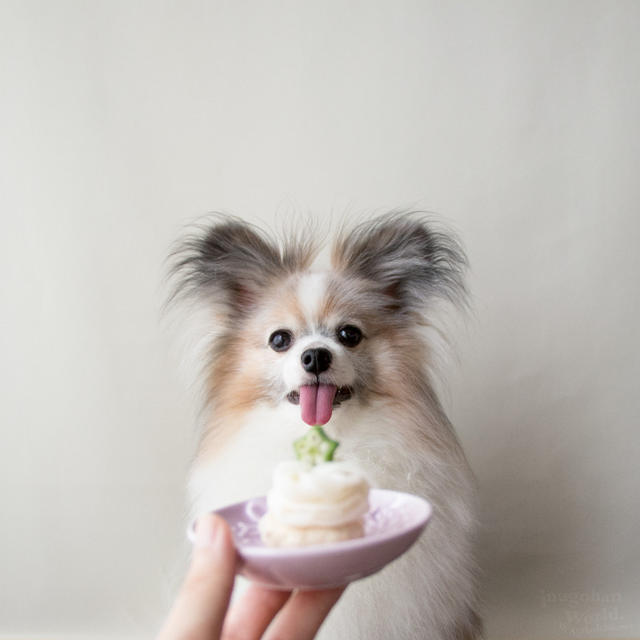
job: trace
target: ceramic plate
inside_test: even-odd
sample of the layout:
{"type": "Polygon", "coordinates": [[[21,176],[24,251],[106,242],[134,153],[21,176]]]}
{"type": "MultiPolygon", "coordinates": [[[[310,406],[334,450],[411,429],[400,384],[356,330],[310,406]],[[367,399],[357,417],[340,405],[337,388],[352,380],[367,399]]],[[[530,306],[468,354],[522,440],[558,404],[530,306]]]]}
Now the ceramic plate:
{"type": "MultiPolygon", "coordinates": [[[[415,495],[387,490],[371,489],[369,495],[370,510],[364,517],[365,535],[361,538],[329,544],[286,548],[265,546],[261,541],[257,523],[266,511],[266,498],[263,496],[215,510],[230,524],[239,556],[238,573],[265,586],[278,589],[316,589],[336,587],[373,574],[408,550],[423,531],[431,516],[432,508],[427,501],[415,495]]],[[[189,538],[193,543],[195,522],[188,529],[189,538]]]]}

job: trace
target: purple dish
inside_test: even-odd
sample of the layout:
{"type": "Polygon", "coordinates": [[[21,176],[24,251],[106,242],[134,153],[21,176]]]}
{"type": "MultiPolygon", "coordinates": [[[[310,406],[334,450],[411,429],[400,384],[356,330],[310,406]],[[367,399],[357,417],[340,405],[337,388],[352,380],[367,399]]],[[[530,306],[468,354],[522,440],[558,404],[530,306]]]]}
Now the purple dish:
{"type": "MultiPolygon", "coordinates": [[[[266,546],[262,543],[258,529],[258,521],[266,511],[266,500],[263,496],[215,510],[230,524],[239,557],[238,572],[249,579],[270,588],[281,589],[320,589],[340,586],[375,573],[407,551],[422,533],[432,514],[432,507],[426,500],[411,494],[386,490],[372,489],[369,494],[370,509],[364,518],[364,537],[330,544],[286,548],[266,546]]],[[[194,523],[189,527],[188,534],[190,541],[194,539],[194,523]]]]}

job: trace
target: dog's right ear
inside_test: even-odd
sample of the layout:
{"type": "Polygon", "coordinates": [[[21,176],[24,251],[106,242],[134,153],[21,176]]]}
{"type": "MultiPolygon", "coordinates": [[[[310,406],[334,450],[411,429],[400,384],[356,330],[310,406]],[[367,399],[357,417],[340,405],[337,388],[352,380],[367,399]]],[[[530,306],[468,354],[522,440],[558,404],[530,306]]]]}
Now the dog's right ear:
{"type": "Polygon", "coordinates": [[[365,280],[378,288],[380,299],[387,301],[388,308],[396,313],[420,311],[434,298],[441,298],[464,306],[466,289],[464,279],[467,262],[464,252],[454,235],[439,229],[423,213],[397,210],[363,222],[351,230],[343,229],[333,248],[332,257],[334,266],[340,271],[365,280]]]}
{"type": "Polygon", "coordinates": [[[289,252],[283,251],[259,229],[237,218],[226,216],[218,216],[206,225],[200,225],[179,242],[170,256],[170,271],[169,278],[172,286],[168,304],[181,299],[195,299],[208,301],[231,316],[243,315],[252,308],[270,282],[292,270],[297,258],[289,252]]]}

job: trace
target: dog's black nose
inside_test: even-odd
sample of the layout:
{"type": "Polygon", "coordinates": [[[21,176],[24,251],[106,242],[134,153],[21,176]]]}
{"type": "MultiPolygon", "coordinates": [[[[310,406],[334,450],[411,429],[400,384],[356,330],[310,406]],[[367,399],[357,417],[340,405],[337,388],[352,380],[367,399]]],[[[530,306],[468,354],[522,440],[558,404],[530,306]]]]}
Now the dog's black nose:
{"type": "Polygon", "coordinates": [[[318,374],[327,370],[331,364],[332,358],[332,354],[328,349],[320,348],[310,349],[303,352],[301,358],[302,365],[305,371],[318,374]]]}

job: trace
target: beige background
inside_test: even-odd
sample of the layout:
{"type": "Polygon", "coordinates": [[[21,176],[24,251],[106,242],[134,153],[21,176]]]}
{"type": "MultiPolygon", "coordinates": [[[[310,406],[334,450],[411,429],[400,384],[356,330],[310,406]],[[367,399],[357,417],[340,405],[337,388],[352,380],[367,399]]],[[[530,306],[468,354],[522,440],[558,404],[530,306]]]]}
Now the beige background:
{"type": "Polygon", "coordinates": [[[461,233],[471,257],[475,315],[466,329],[456,329],[459,365],[449,365],[447,403],[479,479],[484,527],[480,542],[488,639],[640,636],[639,393],[639,223],[640,4],[636,2],[65,2],[1,1],[0,6],[0,282],[1,288],[0,637],[142,638],[151,636],[164,612],[183,559],[183,483],[193,442],[193,411],[159,321],[162,260],[182,225],[205,211],[218,208],[267,222],[310,211],[320,215],[414,205],[437,212],[461,233]]]}

